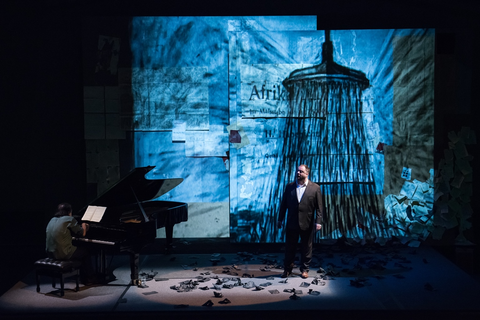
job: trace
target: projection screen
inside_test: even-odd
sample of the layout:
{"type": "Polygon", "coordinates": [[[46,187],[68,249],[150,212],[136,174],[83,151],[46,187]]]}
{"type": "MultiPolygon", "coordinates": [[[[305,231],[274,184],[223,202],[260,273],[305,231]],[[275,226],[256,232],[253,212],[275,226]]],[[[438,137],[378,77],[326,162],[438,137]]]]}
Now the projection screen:
{"type": "MultiPolygon", "coordinates": [[[[122,100],[121,118],[124,130],[132,133],[134,166],[155,166],[148,178],[183,178],[184,182],[159,199],[187,202],[189,206],[189,220],[174,227],[175,238],[230,237],[233,242],[283,242],[284,231],[275,227],[283,190],[288,182],[293,182],[297,165],[306,164],[311,168],[309,179],[321,186],[324,199],[324,226],[316,236],[316,242],[343,238],[357,242],[374,241],[382,243],[392,238],[421,239],[429,235],[433,223],[434,33],[432,29],[325,30],[318,30],[315,16],[278,17],[132,17],[130,28],[131,67],[118,69],[118,86],[122,100]]],[[[163,230],[158,230],[158,237],[164,237],[163,230]]]]}

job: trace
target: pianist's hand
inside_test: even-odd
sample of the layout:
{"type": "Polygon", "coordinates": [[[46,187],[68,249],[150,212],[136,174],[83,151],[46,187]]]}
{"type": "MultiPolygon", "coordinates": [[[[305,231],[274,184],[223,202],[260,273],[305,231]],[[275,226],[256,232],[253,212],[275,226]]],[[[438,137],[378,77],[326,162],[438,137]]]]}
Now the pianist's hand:
{"type": "Polygon", "coordinates": [[[82,227],[84,231],[83,233],[84,237],[85,235],[89,229],[89,224],[85,223],[82,223],[82,227]]]}

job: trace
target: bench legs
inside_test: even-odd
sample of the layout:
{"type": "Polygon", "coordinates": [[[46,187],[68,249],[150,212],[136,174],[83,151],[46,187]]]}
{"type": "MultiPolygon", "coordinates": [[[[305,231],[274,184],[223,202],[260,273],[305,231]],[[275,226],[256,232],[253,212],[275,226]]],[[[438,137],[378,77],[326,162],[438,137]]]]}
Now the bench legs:
{"type": "Polygon", "coordinates": [[[49,276],[52,278],[52,287],[55,288],[56,284],[56,278],[58,277],[60,281],[60,292],[61,296],[64,296],[64,285],[65,279],[74,276],[76,281],[76,285],[75,290],[76,292],[79,291],[79,269],[75,269],[70,271],[71,272],[64,272],[52,270],[45,270],[37,269],[36,274],[37,293],[38,292],[40,292],[40,275],[44,275],[49,276]]]}

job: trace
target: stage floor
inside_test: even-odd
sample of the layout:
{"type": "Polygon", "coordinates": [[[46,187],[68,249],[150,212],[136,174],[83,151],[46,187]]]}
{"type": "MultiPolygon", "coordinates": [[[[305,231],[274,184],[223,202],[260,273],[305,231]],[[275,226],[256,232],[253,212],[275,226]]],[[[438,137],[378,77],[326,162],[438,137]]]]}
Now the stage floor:
{"type": "Polygon", "coordinates": [[[458,319],[480,318],[480,283],[435,250],[427,246],[413,248],[400,246],[392,247],[377,247],[319,246],[315,249],[313,263],[308,279],[301,279],[298,269],[294,269],[294,275],[286,279],[281,279],[283,253],[270,245],[255,245],[255,252],[243,251],[229,252],[212,242],[209,247],[203,247],[199,252],[188,252],[188,246],[183,246],[184,250],[173,251],[169,254],[150,252],[140,255],[140,273],[146,276],[145,287],[129,286],[130,273],[128,256],[124,255],[107,256],[107,262],[116,279],[104,285],[81,286],[78,292],[72,290],[75,286],[73,279],[67,282],[65,294],[62,298],[52,286],[49,278],[43,276],[40,292],[36,292],[34,268],[0,297],[0,308],[2,317],[21,318],[46,318],[55,315],[71,314],[82,318],[108,315],[118,318],[172,316],[179,318],[225,316],[229,319],[297,316],[301,314],[310,314],[329,319],[358,318],[431,318],[454,317],[458,319]]]}

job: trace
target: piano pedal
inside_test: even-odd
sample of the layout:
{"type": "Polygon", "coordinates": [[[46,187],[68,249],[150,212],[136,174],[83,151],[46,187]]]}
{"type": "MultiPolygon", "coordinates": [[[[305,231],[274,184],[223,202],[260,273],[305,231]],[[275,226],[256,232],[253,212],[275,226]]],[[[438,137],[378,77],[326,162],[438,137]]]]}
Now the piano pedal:
{"type": "Polygon", "coordinates": [[[132,279],[132,283],[135,287],[136,286],[140,288],[147,288],[150,286],[146,285],[146,280],[144,279],[134,279],[133,281],[132,279]]]}

